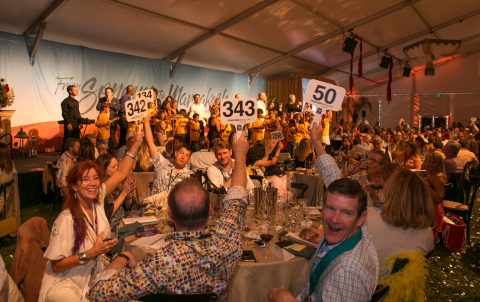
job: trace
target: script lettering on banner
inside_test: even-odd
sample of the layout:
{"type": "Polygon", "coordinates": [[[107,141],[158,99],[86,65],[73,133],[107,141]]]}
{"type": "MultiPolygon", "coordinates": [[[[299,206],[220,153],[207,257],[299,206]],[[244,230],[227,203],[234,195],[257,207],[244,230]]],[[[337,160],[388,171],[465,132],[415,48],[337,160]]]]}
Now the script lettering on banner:
{"type": "Polygon", "coordinates": [[[230,124],[234,125],[236,130],[237,140],[241,134],[243,130],[243,126],[248,123],[254,123],[257,119],[257,98],[236,98],[234,99],[222,99],[220,104],[221,108],[220,112],[221,112],[220,120],[224,125],[230,124]]]}
{"type": "Polygon", "coordinates": [[[345,88],[328,83],[316,80],[310,80],[305,93],[304,97],[304,101],[312,104],[316,107],[315,114],[313,122],[319,123],[322,115],[326,110],[339,111],[342,104],[346,92],[345,88]]]}
{"type": "Polygon", "coordinates": [[[138,98],[136,99],[130,100],[125,103],[126,118],[128,122],[136,122],[137,126],[138,127],[139,127],[142,119],[146,116],[148,116],[148,100],[147,100],[143,98],[138,98]]]}

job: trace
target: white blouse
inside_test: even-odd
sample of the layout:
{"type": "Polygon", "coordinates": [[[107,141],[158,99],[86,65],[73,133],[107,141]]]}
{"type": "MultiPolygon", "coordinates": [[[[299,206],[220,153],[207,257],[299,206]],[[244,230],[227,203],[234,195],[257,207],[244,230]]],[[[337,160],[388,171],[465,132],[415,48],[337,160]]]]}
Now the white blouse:
{"type": "MultiPolygon", "coordinates": [[[[62,286],[69,286],[77,297],[82,297],[81,301],[87,301],[85,295],[89,289],[89,284],[90,278],[96,263],[96,260],[90,260],[87,264],[75,267],[66,271],[57,274],[53,272],[51,260],[59,260],[73,255],[72,250],[75,239],[73,218],[69,209],[66,209],[59,214],[52,228],[49,245],[44,255],[48,262],[44,272],[39,298],[39,302],[49,301],[49,294],[53,293],[62,286]]],[[[95,232],[98,234],[103,231],[105,236],[110,230],[109,223],[104,210],[104,202],[106,187],[102,182],[99,192],[99,202],[93,206],[96,210],[98,228],[95,232]]],[[[80,254],[90,249],[94,246],[94,241],[88,237],[80,247],[78,253],[80,254]]],[[[65,299],[73,299],[73,296],[65,299]]],[[[89,216],[85,215],[90,222],[89,216]]]]}

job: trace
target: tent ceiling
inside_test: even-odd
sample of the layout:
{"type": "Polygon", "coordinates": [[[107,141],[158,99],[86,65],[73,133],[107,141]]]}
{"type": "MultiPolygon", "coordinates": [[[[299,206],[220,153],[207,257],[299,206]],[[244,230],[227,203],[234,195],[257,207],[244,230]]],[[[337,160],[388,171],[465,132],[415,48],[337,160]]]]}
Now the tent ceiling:
{"type": "MultiPolygon", "coordinates": [[[[187,44],[207,34],[204,38],[187,49],[182,63],[215,69],[254,74],[258,71],[265,77],[288,77],[290,73],[298,71],[327,77],[347,87],[350,55],[342,52],[341,48],[343,39],[342,30],[347,31],[352,24],[354,32],[364,38],[363,53],[368,55],[363,58],[364,79],[355,79],[355,91],[361,91],[376,85],[373,81],[384,82],[388,77],[388,71],[379,69],[377,49],[381,50],[381,56],[385,47],[398,60],[407,61],[402,47],[427,38],[459,39],[464,41],[458,55],[472,54],[480,50],[480,1],[474,0],[271,0],[166,0],[159,1],[138,0],[68,0],[48,18],[43,39],[151,58],[164,58],[184,48],[187,44]]],[[[3,2],[0,14],[0,31],[22,34],[53,3],[60,0],[18,0],[3,2]]],[[[392,72],[394,77],[401,75],[401,68],[397,60],[392,72]]],[[[413,68],[423,68],[426,63],[413,61],[409,63],[413,68]]],[[[352,72],[357,75],[357,61],[352,72]]],[[[359,54],[357,45],[355,57],[359,54]]]]}

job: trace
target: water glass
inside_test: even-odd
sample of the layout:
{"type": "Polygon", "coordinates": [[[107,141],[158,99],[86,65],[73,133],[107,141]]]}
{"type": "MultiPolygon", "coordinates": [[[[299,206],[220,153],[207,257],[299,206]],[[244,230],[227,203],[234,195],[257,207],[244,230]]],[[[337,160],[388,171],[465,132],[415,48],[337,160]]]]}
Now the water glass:
{"type": "Polygon", "coordinates": [[[322,213],[324,202],[324,197],[322,196],[316,198],[316,203],[315,205],[317,209],[318,209],[320,213],[322,213]]]}

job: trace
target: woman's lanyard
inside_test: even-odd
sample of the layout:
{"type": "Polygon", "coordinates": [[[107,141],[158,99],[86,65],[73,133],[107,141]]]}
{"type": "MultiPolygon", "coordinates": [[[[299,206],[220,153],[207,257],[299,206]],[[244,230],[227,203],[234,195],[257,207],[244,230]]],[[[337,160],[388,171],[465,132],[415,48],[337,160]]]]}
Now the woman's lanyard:
{"type": "Polygon", "coordinates": [[[169,182],[167,190],[169,190],[171,185],[173,181],[176,181],[174,180],[178,177],[179,173],[177,173],[175,177],[172,180],[172,173],[174,170],[174,166],[171,170],[169,177],[169,182]]]}
{"type": "Polygon", "coordinates": [[[86,219],[85,219],[90,227],[90,229],[87,228],[87,232],[89,233],[89,237],[91,238],[92,244],[95,244],[96,238],[97,240],[98,226],[98,222],[96,212],[96,206],[94,202],[93,207],[93,225],[91,222],[87,217],[87,215],[85,215],[86,217],[86,219]]]}

